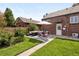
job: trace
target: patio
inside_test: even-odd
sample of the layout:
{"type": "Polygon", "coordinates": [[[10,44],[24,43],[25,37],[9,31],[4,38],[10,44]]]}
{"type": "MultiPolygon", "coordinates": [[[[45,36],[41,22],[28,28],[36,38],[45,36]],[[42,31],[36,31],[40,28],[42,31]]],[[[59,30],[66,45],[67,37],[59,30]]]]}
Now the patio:
{"type": "Polygon", "coordinates": [[[49,35],[46,37],[40,36],[36,35],[38,36],[27,36],[27,37],[36,39],[41,41],[46,42],[51,38],[53,37],[53,35],[49,35]]]}

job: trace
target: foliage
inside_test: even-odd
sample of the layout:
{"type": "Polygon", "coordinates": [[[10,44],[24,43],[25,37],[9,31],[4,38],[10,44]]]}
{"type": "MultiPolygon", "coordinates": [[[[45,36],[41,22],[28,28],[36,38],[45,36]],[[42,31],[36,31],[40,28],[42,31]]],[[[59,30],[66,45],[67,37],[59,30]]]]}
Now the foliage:
{"type": "Polygon", "coordinates": [[[5,16],[5,21],[7,22],[7,26],[14,26],[14,24],[15,20],[11,9],[7,8],[6,9],[4,14],[5,16]]]}
{"type": "Polygon", "coordinates": [[[15,32],[10,32],[2,30],[0,30],[0,47],[4,47],[5,45],[5,47],[16,44],[17,43],[25,41],[24,40],[24,33],[26,32],[23,31],[19,32],[21,31],[17,32],[20,33],[16,36],[15,37],[16,32],[14,33],[15,32]]]}
{"type": "Polygon", "coordinates": [[[31,39],[35,41],[33,42],[29,40],[32,38],[24,37],[24,38],[25,40],[23,42],[15,44],[16,45],[8,46],[10,47],[0,49],[0,56],[13,56],[23,52],[24,51],[30,48],[31,48],[36,45],[40,43],[40,42],[41,41],[37,42],[39,40],[33,39],[31,39]]]}
{"type": "MultiPolygon", "coordinates": [[[[4,28],[0,28],[0,47],[4,47],[5,45],[5,47],[16,44],[17,43],[22,42],[26,39],[24,39],[24,35],[28,32],[26,28],[17,28],[14,32],[13,30],[11,31],[9,31],[4,28]]],[[[11,28],[9,29],[11,30],[11,28]]]]}
{"type": "Polygon", "coordinates": [[[28,29],[17,29],[15,32],[15,36],[22,36],[26,35],[28,31],[26,30],[28,29]]]}
{"type": "Polygon", "coordinates": [[[9,42],[8,39],[7,39],[0,37],[0,48],[3,47],[9,46],[9,42]]]}
{"type": "Polygon", "coordinates": [[[7,24],[5,20],[5,17],[2,15],[0,15],[0,27],[5,27],[7,24]]]}
{"type": "Polygon", "coordinates": [[[22,38],[25,38],[20,36],[18,37],[11,37],[10,41],[10,45],[13,45],[17,43],[22,42],[25,40],[22,38]]]}
{"type": "Polygon", "coordinates": [[[7,32],[3,31],[5,32],[1,31],[0,34],[0,47],[3,47],[10,46],[10,42],[9,41],[12,36],[14,36],[14,34],[12,33],[7,32]]]}
{"type": "Polygon", "coordinates": [[[4,47],[9,46],[9,42],[8,39],[1,37],[0,38],[0,47],[4,47]]]}
{"type": "Polygon", "coordinates": [[[33,23],[29,24],[29,31],[39,30],[37,29],[39,29],[37,25],[35,24],[31,24],[33,23]]]}

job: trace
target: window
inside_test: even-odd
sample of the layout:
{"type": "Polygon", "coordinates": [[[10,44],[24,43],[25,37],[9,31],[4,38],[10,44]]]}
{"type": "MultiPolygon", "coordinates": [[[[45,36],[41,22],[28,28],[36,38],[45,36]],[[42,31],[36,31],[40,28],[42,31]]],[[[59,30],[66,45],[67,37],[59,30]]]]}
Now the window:
{"type": "Polygon", "coordinates": [[[79,23],[79,16],[73,16],[71,17],[70,18],[70,23],[79,23]]]}
{"type": "Polygon", "coordinates": [[[61,30],[61,26],[58,26],[58,30],[61,30]]]}

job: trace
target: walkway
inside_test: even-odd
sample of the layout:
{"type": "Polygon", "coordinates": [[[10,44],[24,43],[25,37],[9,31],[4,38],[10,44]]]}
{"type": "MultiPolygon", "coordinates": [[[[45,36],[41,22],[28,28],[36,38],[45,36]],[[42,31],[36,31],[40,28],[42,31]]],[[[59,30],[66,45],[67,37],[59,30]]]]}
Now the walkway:
{"type": "Polygon", "coordinates": [[[35,52],[36,51],[41,48],[54,39],[55,38],[52,38],[47,41],[47,42],[39,44],[32,48],[28,50],[27,50],[24,52],[16,56],[28,56],[35,52]]]}

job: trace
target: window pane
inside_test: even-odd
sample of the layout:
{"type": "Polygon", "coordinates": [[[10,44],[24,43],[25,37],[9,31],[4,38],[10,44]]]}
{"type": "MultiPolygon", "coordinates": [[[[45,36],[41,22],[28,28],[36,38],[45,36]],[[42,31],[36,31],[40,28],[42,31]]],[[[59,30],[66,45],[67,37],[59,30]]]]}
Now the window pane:
{"type": "Polygon", "coordinates": [[[78,16],[74,16],[70,17],[70,23],[79,23],[79,19],[78,16]]]}
{"type": "Polygon", "coordinates": [[[58,30],[61,30],[61,26],[58,26],[58,30]]]}
{"type": "Polygon", "coordinates": [[[71,16],[70,18],[70,23],[74,22],[73,21],[73,18],[71,16]]]}

